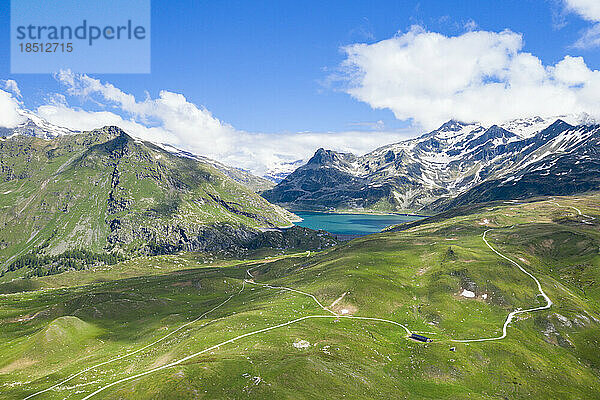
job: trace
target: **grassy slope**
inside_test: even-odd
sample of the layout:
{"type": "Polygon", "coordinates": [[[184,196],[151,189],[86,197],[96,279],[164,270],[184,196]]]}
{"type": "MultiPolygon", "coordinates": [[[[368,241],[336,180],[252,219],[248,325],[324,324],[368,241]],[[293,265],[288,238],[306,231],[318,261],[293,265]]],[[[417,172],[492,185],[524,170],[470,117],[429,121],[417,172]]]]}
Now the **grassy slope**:
{"type": "MultiPolygon", "coordinates": [[[[84,248],[98,252],[106,250],[111,220],[120,219],[125,230],[143,226],[159,241],[169,232],[163,227],[168,224],[198,226],[222,223],[247,226],[252,228],[290,225],[290,214],[270,204],[250,190],[233,181],[211,166],[194,160],[176,157],[152,144],[135,141],[108,127],[91,133],[61,137],[50,141],[28,137],[18,136],[0,141],[0,257],[0,262],[5,262],[46,242],[49,253],[60,253],[68,248],[84,248]],[[111,192],[114,204],[110,204],[111,192]]],[[[144,238],[127,238],[131,247],[142,245],[144,238]]]]}
{"type": "MultiPolygon", "coordinates": [[[[352,320],[309,320],[231,343],[175,366],[101,392],[98,398],[468,398],[480,399],[523,398],[594,398],[600,389],[600,356],[597,351],[600,338],[600,287],[599,224],[587,225],[572,211],[544,201],[525,204],[499,204],[475,208],[470,214],[432,223],[418,224],[405,231],[384,233],[362,238],[323,253],[273,259],[255,270],[256,281],[293,287],[313,294],[326,305],[348,292],[336,307],[358,315],[391,319],[437,339],[427,345],[407,340],[402,330],[390,324],[352,320]],[[542,305],[531,279],[490,251],[480,238],[485,229],[499,228],[488,233],[490,243],[535,274],[554,303],[551,310],[522,315],[510,325],[508,338],[496,342],[461,344],[448,341],[452,338],[473,338],[498,336],[507,313],[515,308],[542,305]],[[292,345],[299,340],[309,340],[311,347],[299,350],[292,345]],[[458,295],[464,288],[476,292],[473,300],[458,295]]],[[[147,275],[77,286],[3,296],[0,311],[0,387],[3,398],[16,399],[49,386],[72,373],[125,352],[138,349],[205,312],[240,290],[247,265],[235,261],[217,268],[199,264],[189,255],[174,268],[175,256],[139,260],[139,274],[146,268],[147,275]],[[156,265],[173,272],[156,275],[156,265]]],[[[45,393],[38,398],[79,399],[100,386],[175,360],[241,334],[307,315],[324,314],[309,297],[286,291],[248,286],[225,305],[152,348],[81,375],[57,390],[45,393]]],[[[600,216],[600,196],[556,199],[561,205],[575,205],[588,215],[600,216]]],[[[51,286],[87,284],[93,273],[86,270],[87,277],[80,280],[66,273],[52,277],[51,286]]]]}

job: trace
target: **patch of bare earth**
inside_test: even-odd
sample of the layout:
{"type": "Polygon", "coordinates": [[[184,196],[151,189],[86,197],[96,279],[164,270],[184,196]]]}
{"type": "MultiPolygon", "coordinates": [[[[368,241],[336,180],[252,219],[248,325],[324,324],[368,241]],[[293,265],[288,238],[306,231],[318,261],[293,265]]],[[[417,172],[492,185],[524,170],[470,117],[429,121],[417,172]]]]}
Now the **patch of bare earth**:
{"type": "Polygon", "coordinates": [[[518,260],[522,262],[527,265],[530,265],[530,262],[522,257],[518,257],[518,260]]]}
{"type": "Polygon", "coordinates": [[[154,368],[160,367],[169,363],[173,358],[172,354],[171,353],[167,353],[158,357],[150,367],[151,369],[154,368]]]}
{"type": "Polygon", "coordinates": [[[331,310],[333,311],[337,314],[342,315],[352,315],[356,313],[357,309],[354,305],[347,303],[340,303],[342,304],[338,304],[331,310]]]}
{"type": "Polygon", "coordinates": [[[0,374],[5,374],[18,370],[26,368],[36,363],[37,363],[37,361],[32,359],[26,358],[22,358],[17,360],[16,360],[2,368],[0,368],[0,374]]]}
{"type": "Polygon", "coordinates": [[[36,312],[35,314],[29,315],[24,316],[13,319],[8,321],[9,323],[26,322],[31,320],[37,317],[41,312],[36,312]]]}
{"type": "Polygon", "coordinates": [[[192,286],[192,282],[190,281],[183,281],[181,282],[176,282],[171,285],[171,286],[178,287],[187,287],[192,286]]]}

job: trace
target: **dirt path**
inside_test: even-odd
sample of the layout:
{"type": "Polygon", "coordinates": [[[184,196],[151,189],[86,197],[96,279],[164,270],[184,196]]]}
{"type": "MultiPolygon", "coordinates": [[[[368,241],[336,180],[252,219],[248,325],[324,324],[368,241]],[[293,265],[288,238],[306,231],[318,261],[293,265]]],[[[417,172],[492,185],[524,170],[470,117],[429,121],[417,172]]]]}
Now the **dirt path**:
{"type": "Polygon", "coordinates": [[[285,287],[268,285],[268,284],[257,283],[252,280],[245,280],[245,282],[250,284],[257,285],[270,288],[273,289],[277,289],[289,291],[298,293],[307,296],[311,297],[318,305],[319,307],[328,312],[334,315],[339,315],[326,307],[313,295],[296,289],[285,287]]]}
{"type": "Polygon", "coordinates": [[[491,341],[504,339],[507,335],[507,327],[516,315],[523,313],[538,311],[550,308],[553,303],[543,290],[539,281],[537,278],[526,270],[519,264],[498,251],[490,245],[486,238],[486,234],[493,229],[488,229],[483,234],[482,238],[486,245],[495,253],[520,269],[524,273],[533,279],[537,285],[539,293],[546,301],[546,305],[538,307],[526,309],[524,310],[519,308],[509,313],[503,327],[503,332],[501,336],[492,338],[467,339],[463,340],[452,339],[451,341],[464,343],[471,342],[491,341]]]}
{"type": "MultiPolygon", "coordinates": [[[[274,289],[289,291],[310,297],[321,309],[332,315],[312,315],[300,317],[283,323],[242,334],[165,365],[148,370],[110,383],[85,396],[82,400],[86,400],[105,390],[124,382],[130,381],[158,371],[178,365],[192,358],[241,339],[287,326],[310,319],[331,318],[341,319],[342,318],[388,323],[403,328],[409,337],[412,332],[408,327],[398,322],[381,318],[340,315],[326,307],[313,295],[293,288],[265,284],[254,282],[254,277],[251,272],[267,263],[262,263],[245,271],[250,278],[243,280],[242,287],[239,292],[233,294],[217,306],[154,342],[133,352],[112,359],[85,369],[46,389],[28,396],[24,400],[53,389],[90,370],[135,354],[157,344],[178,331],[195,322],[225,304],[233,297],[243,291],[246,283],[274,289]]],[[[453,342],[479,342],[501,340],[507,336],[507,327],[517,314],[549,309],[553,303],[544,291],[538,279],[519,264],[503,254],[490,245],[486,238],[487,233],[494,229],[488,229],[483,233],[482,238],[485,243],[495,254],[508,261],[530,277],[536,283],[539,293],[546,301],[546,305],[523,310],[519,308],[509,313],[503,326],[503,332],[501,336],[490,338],[468,339],[449,339],[453,342]]],[[[331,304],[333,306],[344,297],[345,293],[331,304]]]]}
{"type": "Polygon", "coordinates": [[[588,219],[586,220],[581,219],[583,223],[590,225],[592,225],[591,221],[595,220],[595,217],[592,217],[582,213],[580,209],[576,207],[572,206],[564,206],[554,201],[549,201],[553,204],[559,207],[564,208],[570,208],[576,211],[578,215],[588,219]]]}
{"type": "Polygon", "coordinates": [[[44,393],[64,384],[82,374],[96,368],[133,355],[152,347],[163,341],[174,334],[188,326],[198,321],[208,314],[216,310],[231,300],[236,295],[242,292],[245,286],[245,282],[243,282],[242,287],[239,292],[232,294],[225,300],[216,306],[202,314],[193,320],[186,323],[171,332],[151,343],[137,350],[125,354],[91,366],[76,373],[50,387],[32,394],[23,399],[26,400],[38,395],[44,393]]]}

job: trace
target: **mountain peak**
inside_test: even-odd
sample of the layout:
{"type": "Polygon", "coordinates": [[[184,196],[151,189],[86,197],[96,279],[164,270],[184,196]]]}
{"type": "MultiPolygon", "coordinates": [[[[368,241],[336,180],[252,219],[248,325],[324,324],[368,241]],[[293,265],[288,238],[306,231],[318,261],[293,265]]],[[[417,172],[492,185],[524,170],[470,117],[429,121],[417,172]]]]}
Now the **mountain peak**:
{"type": "Polygon", "coordinates": [[[46,139],[50,139],[59,136],[73,134],[79,132],[67,128],[55,125],[49,122],[28,110],[19,110],[19,113],[23,119],[23,122],[13,128],[0,128],[0,136],[4,136],[19,135],[35,137],[46,139]]]}
{"type": "Polygon", "coordinates": [[[454,119],[452,119],[439,126],[441,127],[436,130],[439,131],[443,132],[454,131],[458,131],[468,124],[465,123],[454,119]]]}
{"type": "Polygon", "coordinates": [[[486,130],[486,134],[491,135],[498,137],[512,137],[517,135],[514,133],[498,125],[495,124],[491,126],[486,130]]]}
{"type": "Polygon", "coordinates": [[[554,121],[548,128],[554,128],[569,129],[574,127],[574,126],[564,121],[563,119],[559,118],[554,121]]]}
{"type": "Polygon", "coordinates": [[[322,165],[336,163],[345,161],[347,162],[352,160],[355,156],[349,153],[339,153],[333,150],[328,150],[323,148],[319,148],[308,162],[307,165],[322,165]]]}
{"type": "Polygon", "coordinates": [[[122,136],[124,135],[129,136],[124,130],[117,126],[112,125],[108,125],[94,130],[92,131],[95,132],[106,133],[115,136],[122,136]]]}

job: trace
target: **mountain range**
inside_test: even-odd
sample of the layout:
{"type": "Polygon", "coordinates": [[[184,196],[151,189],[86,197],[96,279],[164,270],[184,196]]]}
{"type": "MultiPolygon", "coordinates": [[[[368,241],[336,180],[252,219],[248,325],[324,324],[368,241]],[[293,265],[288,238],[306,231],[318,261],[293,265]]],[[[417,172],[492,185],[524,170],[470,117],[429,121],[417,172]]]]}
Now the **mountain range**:
{"type": "MultiPolygon", "coordinates": [[[[285,176],[261,177],[254,175],[247,171],[240,168],[231,167],[212,159],[180,149],[168,143],[152,143],[177,156],[190,158],[211,165],[232,179],[257,192],[273,188],[276,182],[281,180],[285,176]]],[[[17,135],[29,136],[44,139],[52,139],[61,136],[83,133],[80,131],[73,130],[50,123],[29,110],[23,109],[19,111],[24,121],[15,127],[12,128],[0,127],[0,137],[9,137],[17,135]]]]}
{"type": "Polygon", "coordinates": [[[453,121],[420,138],[388,146],[361,157],[320,149],[308,164],[299,168],[264,196],[281,191],[289,205],[314,195],[315,207],[453,209],[338,245],[329,234],[291,226],[295,215],[267,201],[248,186],[261,181],[212,160],[165,145],[139,140],[113,125],[88,132],[58,134],[47,124],[45,133],[34,120],[0,138],[0,327],[0,386],[3,399],[46,398],[210,398],[501,399],[595,399],[600,389],[600,319],[600,292],[598,266],[600,193],[462,206],[491,199],[587,191],[598,187],[599,126],[569,124],[562,120],[531,119],[490,127],[453,121]]]}
{"type": "Polygon", "coordinates": [[[295,210],[358,210],[408,212],[435,212],[461,205],[492,200],[525,198],[540,195],[574,194],[600,188],[600,125],[570,124],[561,119],[535,117],[515,120],[487,127],[478,123],[465,123],[453,120],[447,122],[437,129],[416,138],[381,147],[362,156],[319,149],[309,161],[284,179],[274,188],[261,194],[269,201],[295,210]]]}
{"type": "Polygon", "coordinates": [[[435,130],[417,138],[381,147],[363,156],[319,149],[309,161],[295,170],[274,187],[272,182],[243,170],[161,143],[153,143],[133,138],[117,127],[107,127],[89,132],[77,132],[53,125],[31,113],[24,116],[27,120],[15,128],[2,130],[0,138],[0,261],[6,265],[27,254],[40,251],[50,255],[83,248],[93,252],[117,254],[153,254],[189,250],[203,251],[257,248],[262,246],[319,248],[333,243],[331,239],[304,231],[278,229],[290,226],[298,218],[275,203],[288,209],[414,212],[432,213],[484,201],[516,199],[547,195],[567,195],[600,189],[600,125],[570,124],[561,119],[529,118],[492,126],[451,120],[435,130]]]}
{"type": "MultiPolygon", "coordinates": [[[[0,262],[7,267],[19,257],[34,254],[59,255],[67,251],[82,249],[93,253],[128,254],[159,254],[180,251],[233,251],[267,246],[282,248],[306,245],[318,248],[332,242],[330,238],[299,227],[283,230],[277,228],[290,227],[297,217],[280,207],[270,203],[230,176],[235,172],[240,180],[244,175],[238,171],[218,163],[201,157],[177,154],[174,149],[133,138],[117,127],[106,127],[89,132],[75,133],[47,138],[52,133],[37,131],[35,135],[14,134],[0,138],[0,262]]],[[[254,176],[252,183],[260,180],[254,176]]]]}

